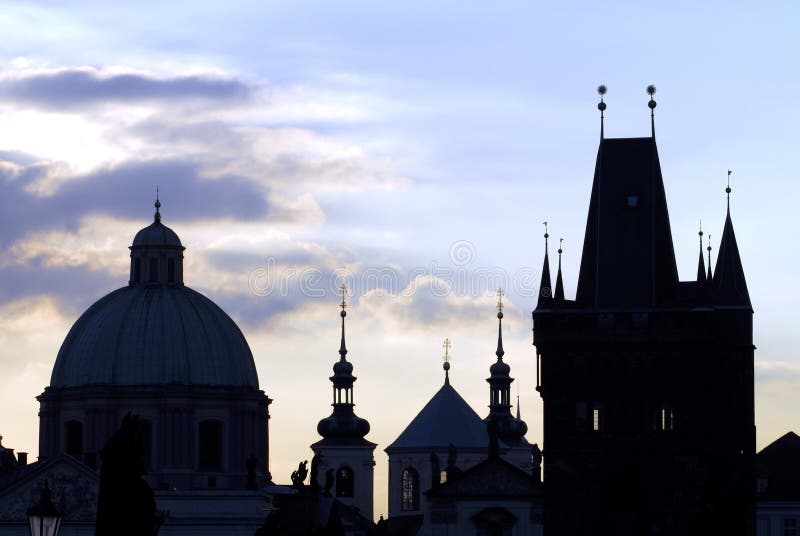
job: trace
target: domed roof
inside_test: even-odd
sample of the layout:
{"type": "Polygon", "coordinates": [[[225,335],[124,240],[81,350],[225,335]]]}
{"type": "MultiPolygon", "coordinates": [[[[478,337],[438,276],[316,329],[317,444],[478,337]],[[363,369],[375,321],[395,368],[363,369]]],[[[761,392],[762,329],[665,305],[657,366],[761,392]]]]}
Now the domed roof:
{"type": "Polygon", "coordinates": [[[182,247],[181,241],[176,233],[171,229],[161,223],[160,218],[150,225],[140,230],[135,236],[133,242],[132,247],[140,247],[153,246],[182,247]]]}
{"type": "Polygon", "coordinates": [[[243,335],[233,320],[219,307],[203,295],[184,285],[131,285],[114,291],[97,301],[74,324],[59,351],[50,382],[51,387],[72,387],[99,384],[129,386],[176,384],[202,386],[245,386],[258,388],[258,379],[252,354],[243,335]]]}

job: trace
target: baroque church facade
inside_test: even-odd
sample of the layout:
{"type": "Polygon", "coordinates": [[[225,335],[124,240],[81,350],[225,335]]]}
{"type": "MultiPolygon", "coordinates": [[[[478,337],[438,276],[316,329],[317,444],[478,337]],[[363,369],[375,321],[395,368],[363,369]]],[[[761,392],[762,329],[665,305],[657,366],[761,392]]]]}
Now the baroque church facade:
{"type": "Polygon", "coordinates": [[[43,481],[50,482],[66,517],[61,534],[93,534],[101,449],[127,413],[138,414],[143,424],[145,475],[159,508],[172,512],[159,534],[259,534],[290,533],[273,527],[312,526],[322,534],[498,534],[519,536],[599,534],[755,534],[755,438],[753,384],[752,309],[732,222],[728,186],[728,210],[714,271],[709,244],[704,256],[702,232],[696,280],[679,281],[655,136],[653,90],[650,137],[614,139],[604,137],[601,97],[601,132],[575,299],[565,298],[560,249],[556,279],[552,287],[547,239],[538,302],[533,317],[537,391],[543,399],[543,451],[525,439],[528,427],[511,403],[512,378],[502,341],[502,294],[498,306],[498,341],[488,375],[489,412],[482,418],[452,386],[448,361],[442,386],[385,451],[389,459],[388,518],[372,525],[376,444],[367,439],[371,425],[355,413],[353,364],[349,361],[345,335],[346,302],[341,303],[341,343],[332,376],[332,414],[319,420],[309,483],[304,468],[298,468],[291,487],[275,485],[269,472],[269,397],[260,389],[252,352],[234,321],[209,299],[183,284],[183,247],[177,235],[162,223],[158,200],[153,223],[137,233],[130,248],[129,284],[100,299],[75,322],[58,353],[49,385],[40,396],[40,462],[26,465],[0,446],[0,527],[10,534],[25,534],[19,521],[43,481]]]}

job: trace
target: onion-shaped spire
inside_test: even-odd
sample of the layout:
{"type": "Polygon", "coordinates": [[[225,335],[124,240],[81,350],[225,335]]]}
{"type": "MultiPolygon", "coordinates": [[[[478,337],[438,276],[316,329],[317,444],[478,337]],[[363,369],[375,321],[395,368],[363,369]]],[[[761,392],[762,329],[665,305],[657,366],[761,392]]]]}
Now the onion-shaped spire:
{"type": "Polygon", "coordinates": [[[353,374],[353,365],[346,360],[347,350],[345,341],[346,295],[346,286],[341,286],[342,294],[342,300],[340,304],[341,330],[341,339],[339,352],[340,358],[333,366],[333,375],[329,378],[333,385],[333,415],[319,421],[317,429],[319,434],[326,439],[346,441],[362,439],[371,429],[368,421],[356,416],[353,409],[354,405],[353,385],[357,378],[353,374]]]}

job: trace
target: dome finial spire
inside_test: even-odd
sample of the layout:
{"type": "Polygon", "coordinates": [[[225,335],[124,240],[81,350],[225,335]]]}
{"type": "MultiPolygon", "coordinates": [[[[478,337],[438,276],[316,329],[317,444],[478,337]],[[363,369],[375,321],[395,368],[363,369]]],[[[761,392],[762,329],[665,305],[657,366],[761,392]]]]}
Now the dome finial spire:
{"type": "Polygon", "coordinates": [[[341,331],[341,341],[339,353],[343,362],[346,358],[347,350],[345,342],[345,321],[347,304],[346,302],[347,288],[343,283],[340,288],[342,295],[342,300],[340,304],[341,311],[340,314],[342,320],[341,331]]]}
{"type": "Polygon", "coordinates": [[[700,284],[705,282],[707,278],[706,274],[706,270],[704,265],[703,246],[703,239],[702,220],[700,220],[699,225],[699,230],[698,234],[699,238],[699,257],[697,273],[697,283],[700,284]]]}
{"type": "Polygon", "coordinates": [[[604,138],[604,112],[607,106],[604,102],[604,96],[607,91],[607,87],[602,84],[597,88],[597,92],[600,96],[600,101],[597,106],[601,113],[601,130],[600,135],[602,141],[604,138]]]}
{"type": "Polygon", "coordinates": [[[497,293],[498,297],[498,301],[497,306],[498,311],[497,315],[498,321],[498,340],[496,354],[498,360],[502,360],[504,354],[502,338],[502,327],[503,311],[504,305],[502,301],[503,293],[502,289],[498,289],[497,293]]]}
{"type": "Polygon", "coordinates": [[[650,96],[650,101],[648,102],[648,106],[651,111],[651,133],[653,138],[655,138],[654,115],[654,109],[656,108],[657,104],[653,97],[656,92],[656,87],[652,84],[647,86],[646,90],[648,95],[650,96]]]}
{"type": "Polygon", "coordinates": [[[157,185],[156,190],[156,199],[154,205],[154,206],[156,210],[154,217],[154,222],[159,223],[161,220],[160,209],[159,211],[161,204],[159,198],[159,189],[157,185]]]}
{"type": "Polygon", "coordinates": [[[449,378],[450,360],[450,356],[449,351],[452,345],[450,339],[446,338],[443,343],[443,348],[445,349],[445,353],[443,357],[444,362],[443,364],[443,368],[445,372],[445,384],[449,386],[449,378]]]}

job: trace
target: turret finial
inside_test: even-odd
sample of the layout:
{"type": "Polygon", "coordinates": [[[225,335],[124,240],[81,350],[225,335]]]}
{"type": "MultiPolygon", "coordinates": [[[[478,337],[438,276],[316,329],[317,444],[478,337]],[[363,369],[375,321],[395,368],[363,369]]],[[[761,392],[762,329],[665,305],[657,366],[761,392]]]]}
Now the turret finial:
{"type": "Polygon", "coordinates": [[[729,210],[730,202],[730,194],[732,190],[731,191],[730,182],[730,177],[732,173],[732,170],[728,169],[727,172],[727,186],[725,190],[726,194],[727,194],[728,208],[729,210]]]}
{"type": "Polygon", "coordinates": [[[450,363],[450,358],[449,351],[451,347],[451,341],[447,337],[443,343],[443,348],[445,349],[445,353],[443,357],[444,362],[443,364],[443,368],[445,372],[445,384],[449,384],[449,370],[451,366],[450,363]]]}
{"type": "Polygon", "coordinates": [[[708,258],[707,281],[711,281],[712,280],[711,257],[712,246],[711,245],[711,235],[709,234],[707,238],[708,240],[708,244],[707,248],[708,258]]]}
{"type": "Polygon", "coordinates": [[[699,230],[698,234],[699,238],[699,255],[697,277],[697,283],[700,284],[705,282],[707,278],[704,263],[704,258],[702,253],[703,249],[703,244],[702,239],[704,234],[702,230],[702,220],[700,220],[699,225],[699,230]]]}
{"type": "Polygon", "coordinates": [[[503,307],[502,299],[503,293],[502,289],[498,289],[498,302],[497,306],[498,310],[497,316],[498,320],[498,341],[496,353],[498,360],[502,360],[504,354],[502,338],[502,331],[503,307]]]}
{"type": "Polygon", "coordinates": [[[548,229],[548,222],[544,220],[543,224],[545,228],[544,239],[545,237],[546,246],[546,250],[549,236],[548,229]]]}
{"type": "Polygon", "coordinates": [[[342,320],[341,331],[341,341],[339,353],[343,362],[346,358],[347,351],[345,341],[345,321],[347,304],[346,301],[347,289],[344,284],[340,287],[342,295],[342,300],[339,305],[341,309],[340,315],[342,320]]]}
{"type": "Polygon", "coordinates": [[[654,115],[654,109],[656,108],[657,104],[653,97],[656,92],[656,87],[652,84],[647,86],[646,90],[648,95],[650,96],[650,101],[648,102],[648,106],[651,111],[651,133],[653,138],[655,138],[654,115]]]}
{"type": "Polygon", "coordinates": [[[161,205],[159,198],[159,189],[157,185],[156,192],[156,199],[154,205],[154,206],[156,210],[154,217],[154,221],[157,223],[161,221],[160,209],[161,205]]]}
{"type": "Polygon", "coordinates": [[[559,238],[558,261],[558,266],[556,282],[555,293],[555,299],[563,301],[564,300],[563,279],[561,265],[561,259],[563,251],[562,244],[563,246],[563,237],[559,238]]]}
{"type": "Polygon", "coordinates": [[[604,112],[607,106],[604,102],[604,96],[607,91],[607,87],[602,84],[597,88],[597,92],[600,96],[600,101],[597,106],[601,113],[601,140],[604,139],[604,112]]]}

